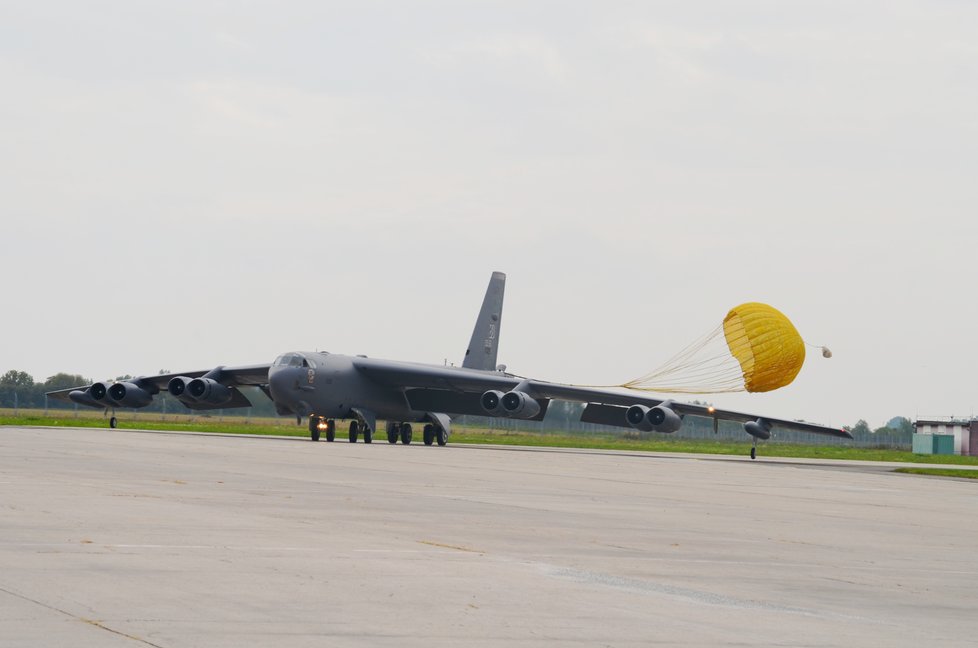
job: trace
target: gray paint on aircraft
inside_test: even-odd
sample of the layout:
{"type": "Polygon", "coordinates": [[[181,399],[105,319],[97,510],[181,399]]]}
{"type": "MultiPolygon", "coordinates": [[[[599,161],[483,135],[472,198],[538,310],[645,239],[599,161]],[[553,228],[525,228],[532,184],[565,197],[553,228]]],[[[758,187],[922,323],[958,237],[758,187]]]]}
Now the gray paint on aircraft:
{"type": "Polygon", "coordinates": [[[487,289],[479,315],[463,360],[462,367],[472,369],[491,371],[495,370],[497,358],[506,275],[501,272],[493,272],[487,289]]]}
{"type": "Polygon", "coordinates": [[[852,437],[843,430],[804,422],[762,417],[695,404],[656,399],[644,393],[618,389],[589,388],[518,377],[496,369],[505,281],[505,273],[492,273],[462,367],[403,362],[321,352],[292,352],[281,355],[273,363],[140,377],[126,381],[126,392],[134,392],[133,405],[113,401],[105,383],[49,392],[49,396],[100,408],[145,406],[158,392],[185,385],[192,379],[210,379],[222,386],[208,391],[208,403],[184,393],[180,400],[193,409],[245,407],[251,404],[235,387],[246,385],[259,387],[275,404],[279,414],[316,419],[358,419],[375,431],[377,421],[431,423],[448,433],[451,415],[494,416],[481,403],[486,392],[520,392],[520,399],[531,398],[540,406],[511,411],[508,415],[527,420],[542,420],[552,399],[584,403],[583,421],[622,427],[635,427],[624,414],[636,404],[676,423],[658,431],[675,431],[681,424],[681,417],[689,415],[742,422],[750,435],[753,422],[769,430],[771,426],[841,437],[852,437]]]}

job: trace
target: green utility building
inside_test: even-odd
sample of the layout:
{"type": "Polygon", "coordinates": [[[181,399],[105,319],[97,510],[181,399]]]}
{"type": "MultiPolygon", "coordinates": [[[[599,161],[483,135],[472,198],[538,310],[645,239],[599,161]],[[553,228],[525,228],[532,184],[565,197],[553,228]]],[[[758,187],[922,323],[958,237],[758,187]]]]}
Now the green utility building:
{"type": "Polygon", "coordinates": [[[915,454],[968,455],[978,455],[978,419],[962,420],[949,419],[941,421],[935,420],[919,420],[914,423],[915,430],[912,443],[912,449],[915,454]]]}

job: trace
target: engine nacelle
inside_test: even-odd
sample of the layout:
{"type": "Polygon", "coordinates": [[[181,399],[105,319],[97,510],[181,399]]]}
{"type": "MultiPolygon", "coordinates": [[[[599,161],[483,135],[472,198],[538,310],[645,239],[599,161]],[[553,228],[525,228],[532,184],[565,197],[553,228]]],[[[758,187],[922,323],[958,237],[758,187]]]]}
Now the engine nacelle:
{"type": "Polygon", "coordinates": [[[678,431],[682,425],[682,417],[665,404],[651,408],[645,417],[648,422],[656,432],[665,433],[672,433],[678,431]]]}
{"type": "Polygon", "coordinates": [[[108,397],[117,404],[122,407],[138,408],[147,406],[152,402],[153,398],[151,393],[133,382],[123,381],[125,382],[117,382],[108,388],[108,397]]]}
{"type": "Polygon", "coordinates": [[[230,388],[210,378],[197,378],[192,380],[187,384],[185,393],[197,401],[213,405],[219,405],[229,401],[233,398],[233,393],[230,388]]]}
{"type": "MultiPolygon", "coordinates": [[[[173,396],[181,400],[188,399],[187,388],[192,381],[191,378],[184,376],[177,376],[170,380],[167,387],[167,391],[173,396]]],[[[194,400],[191,397],[190,400],[194,400]]]]}
{"type": "Polygon", "coordinates": [[[499,391],[490,390],[483,393],[480,400],[481,406],[486,413],[492,416],[505,416],[506,413],[502,406],[503,393],[499,391]]]}
{"type": "Polygon", "coordinates": [[[640,405],[633,405],[626,410],[626,420],[630,426],[639,430],[648,432],[653,430],[653,425],[646,419],[650,408],[640,405]]]}
{"type": "Polygon", "coordinates": [[[87,391],[91,398],[98,403],[103,403],[104,401],[106,405],[112,405],[111,401],[106,401],[108,394],[109,385],[103,382],[97,382],[90,386],[87,391]]]}
{"type": "Polygon", "coordinates": [[[510,391],[502,396],[501,402],[506,416],[522,419],[530,419],[538,415],[541,409],[539,403],[524,392],[518,391],[510,391]]]}
{"type": "Polygon", "coordinates": [[[767,421],[761,418],[760,418],[755,421],[750,421],[744,424],[744,428],[747,433],[756,438],[764,440],[770,439],[772,425],[767,421]]]}
{"type": "MultiPolygon", "coordinates": [[[[91,407],[105,407],[110,404],[108,401],[95,399],[91,392],[92,390],[92,386],[83,390],[74,390],[69,393],[69,399],[76,403],[91,407]]],[[[104,400],[106,392],[102,392],[104,400]]]]}

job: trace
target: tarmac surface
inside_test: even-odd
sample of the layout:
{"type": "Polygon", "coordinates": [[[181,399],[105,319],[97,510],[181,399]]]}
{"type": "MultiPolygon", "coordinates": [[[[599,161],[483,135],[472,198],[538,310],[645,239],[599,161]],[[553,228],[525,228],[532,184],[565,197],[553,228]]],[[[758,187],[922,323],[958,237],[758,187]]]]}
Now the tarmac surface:
{"type": "Polygon", "coordinates": [[[978,483],[898,474],[871,464],[590,451],[534,450],[494,447],[327,443],[296,439],[109,430],[0,427],[0,647],[24,647],[463,646],[975,646],[978,632],[978,483]]]}

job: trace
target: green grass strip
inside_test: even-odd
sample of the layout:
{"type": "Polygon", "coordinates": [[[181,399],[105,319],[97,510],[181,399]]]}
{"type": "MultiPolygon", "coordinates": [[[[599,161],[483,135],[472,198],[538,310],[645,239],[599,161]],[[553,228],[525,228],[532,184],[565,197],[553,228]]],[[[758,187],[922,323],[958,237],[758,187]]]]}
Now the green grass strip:
{"type": "Polygon", "coordinates": [[[897,468],[893,472],[909,474],[959,478],[972,479],[978,479],[978,470],[962,469],[919,468],[897,468]]]}
{"type": "MultiPolygon", "coordinates": [[[[483,428],[457,426],[453,429],[451,443],[549,447],[629,451],[748,455],[751,447],[750,439],[739,441],[719,439],[690,439],[672,436],[640,439],[605,433],[581,434],[493,431],[483,428]]],[[[163,421],[160,414],[140,413],[135,415],[127,413],[119,419],[119,429],[138,429],[300,437],[308,436],[307,424],[296,425],[293,418],[263,419],[257,418],[174,415],[168,414],[163,421]]],[[[758,456],[896,462],[924,463],[978,466],[978,457],[949,455],[916,455],[908,451],[840,446],[801,445],[773,442],[763,442],[758,445],[758,456]]],[[[109,422],[99,412],[86,412],[76,418],[72,410],[46,416],[39,412],[23,412],[18,416],[0,414],[0,425],[17,426],[83,427],[106,428],[109,422]]],[[[337,438],[342,441],[346,439],[346,429],[338,425],[337,438]]],[[[382,428],[374,441],[387,442],[382,428]]],[[[420,434],[416,430],[415,443],[420,442],[420,434]]]]}

